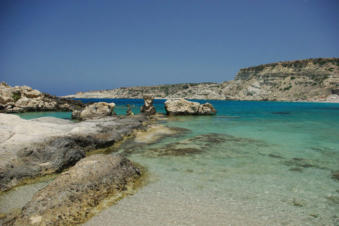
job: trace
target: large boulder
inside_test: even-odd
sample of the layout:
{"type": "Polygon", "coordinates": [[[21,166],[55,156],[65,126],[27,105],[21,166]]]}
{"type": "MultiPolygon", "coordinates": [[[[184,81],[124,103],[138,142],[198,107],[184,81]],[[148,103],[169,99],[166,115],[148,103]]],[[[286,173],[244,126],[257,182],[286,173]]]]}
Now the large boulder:
{"type": "Polygon", "coordinates": [[[182,98],[178,99],[170,99],[165,102],[165,108],[168,115],[212,115],[216,114],[216,111],[214,107],[209,103],[201,104],[197,102],[194,102],[186,100],[182,98]]]}
{"type": "Polygon", "coordinates": [[[131,161],[119,155],[92,155],[78,162],[74,167],[58,176],[55,180],[39,191],[33,196],[32,200],[25,205],[17,216],[5,222],[5,225],[73,225],[81,223],[92,215],[91,210],[98,206],[106,198],[113,195],[117,199],[121,196],[121,192],[128,190],[141,175],[140,169],[133,165],[131,161]]]}
{"type": "Polygon", "coordinates": [[[25,180],[54,173],[59,172],[71,166],[84,157],[88,151],[108,147],[121,140],[126,136],[132,134],[135,129],[143,128],[143,122],[147,119],[142,115],[138,115],[134,117],[106,117],[78,122],[50,117],[46,117],[30,120],[25,120],[16,115],[0,113],[0,192],[8,190],[20,184],[25,180]]]}
{"type": "Polygon", "coordinates": [[[73,119],[79,119],[83,120],[93,118],[98,118],[107,116],[111,116],[113,114],[115,105],[114,103],[98,102],[96,103],[94,103],[87,106],[82,110],[80,111],[77,110],[73,111],[72,116],[73,119]]]}
{"type": "Polygon", "coordinates": [[[153,102],[154,98],[153,95],[144,95],[144,104],[141,108],[140,110],[142,114],[143,113],[147,115],[154,115],[156,112],[156,110],[154,106],[153,107],[153,102]]]}

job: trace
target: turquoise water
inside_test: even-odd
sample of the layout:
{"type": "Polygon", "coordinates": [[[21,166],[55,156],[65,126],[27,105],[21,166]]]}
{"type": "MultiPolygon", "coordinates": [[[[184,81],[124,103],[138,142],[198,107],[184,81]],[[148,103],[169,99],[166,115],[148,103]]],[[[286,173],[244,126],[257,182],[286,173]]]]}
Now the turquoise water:
{"type": "MultiPolygon", "coordinates": [[[[339,104],[310,103],[249,102],[233,101],[210,101],[218,111],[216,116],[191,116],[171,117],[162,123],[171,127],[179,127],[189,129],[179,136],[168,137],[155,144],[146,145],[137,144],[132,141],[123,145],[119,151],[135,161],[148,168],[151,182],[132,196],[122,200],[116,205],[100,213],[89,221],[87,225],[94,225],[99,223],[132,225],[139,221],[141,225],[193,225],[339,225],[339,181],[332,178],[332,172],[339,169],[339,104]]],[[[117,103],[117,112],[121,114],[126,110],[124,104],[131,103],[136,114],[143,100],[105,100],[117,103]]],[[[164,112],[163,100],[156,100],[157,111],[164,112]]]]}
{"type": "Polygon", "coordinates": [[[19,113],[15,114],[18,115],[22,118],[27,119],[32,119],[42,117],[55,117],[65,119],[71,119],[71,117],[72,113],[70,112],[27,112],[23,113],[19,113]]]}

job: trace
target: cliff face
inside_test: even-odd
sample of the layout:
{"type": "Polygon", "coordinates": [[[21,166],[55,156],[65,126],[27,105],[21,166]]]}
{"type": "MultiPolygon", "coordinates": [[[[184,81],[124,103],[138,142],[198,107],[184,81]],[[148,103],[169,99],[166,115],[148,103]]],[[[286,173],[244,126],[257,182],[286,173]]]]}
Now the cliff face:
{"type": "Polygon", "coordinates": [[[184,97],[192,99],[224,99],[223,93],[219,93],[221,84],[217,83],[185,83],[183,84],[177,84],[167,85],[153,86],[120,88],[109,90],[104,90],[84,92],[79,92],[74,95],[64,96],[70,98],[129,98],[142,99],[144,94],[152,94],[156,99],[177,98],[184,97]]]}
{"type": "Polygon", "coordinates": [[[333,58],[323,59],[312,59],[296,61],[282,62],[241,69],[237,75],[234,81],[230,82],[225,88],[225,95],[231,98],[250,100],[271,100],[294,101],[299,101],[307,100],[311,101],[324,100],[332,94],[339,94],[339,58],[333,58]]]}
{"type": "Polygon", "coordinates": [[[326,101],[332,97],[335,102],[336,95],[339,95],[339,58],[320,58],[316,59],[312,59],[293,61],[281,62],[240,69],[234,80],[221,83],[205,83],[193,84],[195,83],[141,87],[119,88],[118,89],[98,91],[82,92],[66,97],[85,98],[142,98],[143,94],[152,94],[157,98],[175,98],[204,99],[216,99],[255,100],[301,101],[326,101]]]}

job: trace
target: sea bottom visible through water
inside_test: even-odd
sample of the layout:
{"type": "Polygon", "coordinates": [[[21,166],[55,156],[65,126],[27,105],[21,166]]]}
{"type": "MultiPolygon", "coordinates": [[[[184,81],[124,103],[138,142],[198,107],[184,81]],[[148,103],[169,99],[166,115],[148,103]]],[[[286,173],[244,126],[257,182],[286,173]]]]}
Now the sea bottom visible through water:
{"type": "MultiPolygon", "coordinates": [[[[121,146],[119,152],[148,169],[149,182],[134,194],[123,199],[116,204],[105,209],[89,220],[85,225],[290,225],[339,225],[339,179],[334,176],[334,172],[339,170],[339,104],[258,102],[222,101],[210,101],[219,113],[215,116],[190,116],[172,117],[160,123],[170,127],[178,127],[187,129],[179,136],[170,136],[152,144],[142,144],[131,141],[121,146]]],[[[156,102],[157,110],[163,112],[163,102],[156,102]]],[[[134,100],[134,112],[139,108],[140,101],[134,100]]]]}

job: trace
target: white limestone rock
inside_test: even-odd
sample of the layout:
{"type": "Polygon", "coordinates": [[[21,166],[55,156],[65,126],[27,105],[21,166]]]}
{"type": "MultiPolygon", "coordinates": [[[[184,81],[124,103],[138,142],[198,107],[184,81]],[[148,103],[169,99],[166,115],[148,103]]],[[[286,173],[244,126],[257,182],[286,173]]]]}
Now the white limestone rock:
{"type": "Polygon", "coordinates": [[[181,98],[179,99],[170,99],[165,102],[165,108],[168,115],[212,115],[216,114],[216,111],[214,107],[209,103],[201,104],[197,102],[194,102],[183,99],[185,98],[181,98]]]}

